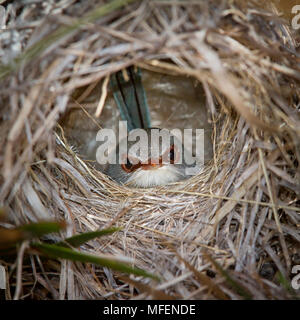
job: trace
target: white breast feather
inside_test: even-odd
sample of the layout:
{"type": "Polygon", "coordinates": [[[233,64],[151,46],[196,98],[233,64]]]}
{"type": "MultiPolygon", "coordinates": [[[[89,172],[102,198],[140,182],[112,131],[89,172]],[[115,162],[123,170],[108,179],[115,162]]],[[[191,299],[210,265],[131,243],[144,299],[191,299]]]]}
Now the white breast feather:
{"type": "Polygon", "coordinates": [[[177,168],[172,165],[165,165],[161,167],[153,170],[144,170],[140,169],[133,173],[127,181],[126,184],[135,187],[142,187],[147,188],[147,187],[163,185],[181,180],[182,173],[177,168]]]}

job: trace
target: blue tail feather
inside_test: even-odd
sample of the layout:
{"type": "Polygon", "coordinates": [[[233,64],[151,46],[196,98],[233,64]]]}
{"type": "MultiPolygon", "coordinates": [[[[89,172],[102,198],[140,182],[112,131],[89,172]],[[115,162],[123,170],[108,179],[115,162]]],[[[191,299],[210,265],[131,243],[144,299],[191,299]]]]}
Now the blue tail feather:
{"type": "Polygon", "coordinates": [[[111,76],[110,84],[112,89],[114,98],[118,107],[120,111],[121,117],[123,120],[127,121],[128,129],[129,131],[133,129],[140,128],[146,129],[151,127],[151,123],[150,114],[145,92],[143,86],[141,78],[141,72],[139,68],[136,69],[132,66],[126,69],[129,79],[128,81],[125,80],[121,71],[116,73],[111,76]]]}

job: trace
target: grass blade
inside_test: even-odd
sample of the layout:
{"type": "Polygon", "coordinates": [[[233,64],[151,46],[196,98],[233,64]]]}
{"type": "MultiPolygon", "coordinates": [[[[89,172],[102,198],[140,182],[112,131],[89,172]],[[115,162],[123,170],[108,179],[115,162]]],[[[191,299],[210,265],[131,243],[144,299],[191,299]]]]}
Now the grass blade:
{"type": "Polygon", "coordinates": [[[92,263],[118,271],[139,276],[148,277],[156,280],[160,279],[156,276],[141,269],[132,267],[125,263],[112,259],[100,257],[79,252],[72,249],[56,245],[51,244],[39,243],[32,243],[31,248],[36,249],[41,253],[52,258],[61,259],[65,259],[77,262],[92,263]]]}
{"type": "Polygon", "coordinates": [[[4,249],[8,249],[13,247],[19,242],[23,240],[24,240],[24,236],[23,232],[20,231],[15,229],[8,229],[0,227],[0,250],[4,249]]]}
{"type": "Polygon", "coordinates": [[[67,238],[63,241],[56,244],[57,245],[66,247],[69,245],[76,248],[93,239],[102,236],[111,234],[117,231],[121,230],[121,228],[107,228],[109,229],[105,229],[93,232],[89,232],[81,234],[76,235],[69,238],[67,238]]]}
{"type": "Polygon", "coordinates": [[[222,268],[210,255],[206,254],[203,255],[213,264],[216,269],[225,279],[233,288],[237,293],[245,299],[247,300],[251,300],[252,299],[252,295],[243,287],[232,278],[227,271],[222,268]]]}
{"type": "Polygon", "coordinates": [[[86,24],[94,22],[101,17],[119,8],[137,0],[115,0],[107,3],[88,12],[84,17],[77,19],[71,24],[66,26],[66,25],[61,26],[45,37],[28,48],[10,63],[6,65],[0,65],[0,79],[7,76],[12,72],[19,69],[20,66],[32,60],[38,56],[45,51],[48,47],[64,37],[71,34],[81,28],[86,24]]]}
{"type": "Polygon", "coordinates": [[[178,298],[176,297],[165,293],[161,290],[158,290],[146,284],[134,280],[124,276],[119,276],[119,279],[137,288],[140,292],[145,293],[152,297],[155,300],[174,300],[178,298]]]}
{"type": "Polygon", "coordinates": [[[23,232],[25,239],[29,239],[37,237],[40,237],[46,234],[52,233],[56,233],[60,231],[66,227],[66,223],[64,222],[58,222],[47,221],[43,222],[33,223],[26,224],[16,229],[18,230],[22,232],[23,232]]]}
{"type": "Polygon", "coordinates": [[[214,283],[212,279],[205,275],[200,272],[186,260],[182,257],[172,248],[174,253],[175,253],[179,260],[184,263],[187,268],[192,272],[193,272],[196,279],[203,285],[207,286],[209,290],[211,290],[214,296],[218,299],[224,300],[228,300],[228,298],[221,288],[216,284],[214,283]]]}
{"type": "Polygon", "coordinates": [[[277,278],[280,284],[291,294],[292,298],[292,299],[299,300],[300,300],[300,299],[295,291],[292,287],[290,283],[280,271],[277,276],[277,278]]]}
{"type": "Polygon", "coordinates": [[[65,222],[44,222],[32,223],[26,224],[16,228],[10,229],[0,228],[0,249],[7,249],[15,247],[17,243],[22,241],[40,237],[46,234],[52,233],[56,233],[65,228],[65,222]]]}

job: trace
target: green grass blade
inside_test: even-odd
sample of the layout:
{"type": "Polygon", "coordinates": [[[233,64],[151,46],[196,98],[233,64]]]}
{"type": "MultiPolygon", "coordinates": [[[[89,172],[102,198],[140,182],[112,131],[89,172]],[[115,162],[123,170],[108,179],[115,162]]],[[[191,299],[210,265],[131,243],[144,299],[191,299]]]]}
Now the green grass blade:
{"type": "Polygon", "coordinates": [[[17,243],[34,238],[38,238],[46,234],[52,233],[56,233],[65,228],[65,222],[44,222],[32,223],[26,224],[16,228],[10,229],[0,227],[0,249],[6,249],[15,247],[17,243]]]}
{"type": "Polygon", "coordinates": [[[66,224],[63,222],[58,222],[47,221],[43,222],[33,223],[26,224],[16,229],[19,231],[23,232],[24,236],[25,239],[29,239],[43,236],[43,235],[52,233],[56,233],[60,231],[65,228],[66,224]]]}
{"type": "Polygon", "coordinates": [[[42,254],[43,254],[52,258],[61,259],[65,259],[78,262],[88,263],[92,263],[118,271],[139,276],[147,277],[152,279],[159,280],[160,279],[156,276],[141,269],[132,267],[126,263],[111,259],[107,258],[98,257],[96,256],[83,253],[67,248],[60,246],[51,244],[37,243],[32,243],[31,248],[38,250],[42,254]]]}
{"type": "Polygon", "coordinates": [[[108,235],[121,230],[121,228],[107,228],[109,229],[105,229],[93,232],[89,232],[81,234],[80,234],[67,238],[63,241],[56,244],[57,245],[66,247],[69,245],[73,247],[78,247],[89,241],[101,236],[108,235]]]}

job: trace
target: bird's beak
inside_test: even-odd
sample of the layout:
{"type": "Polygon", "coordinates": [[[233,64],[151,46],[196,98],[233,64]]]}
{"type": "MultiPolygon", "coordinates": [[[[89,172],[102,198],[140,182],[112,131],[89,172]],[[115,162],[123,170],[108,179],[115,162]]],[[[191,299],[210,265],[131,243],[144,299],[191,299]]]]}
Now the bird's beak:
{"type": "Polygon", "coordinates": [[[151,159],[147,161],[149,162],[147,163],[142,163],[141,165],[141,169],[144,170],[154,170],[159,168],[163,166],[162,161],[160,159],[157,161],[153,161],[153,159],[151,159]]]}

